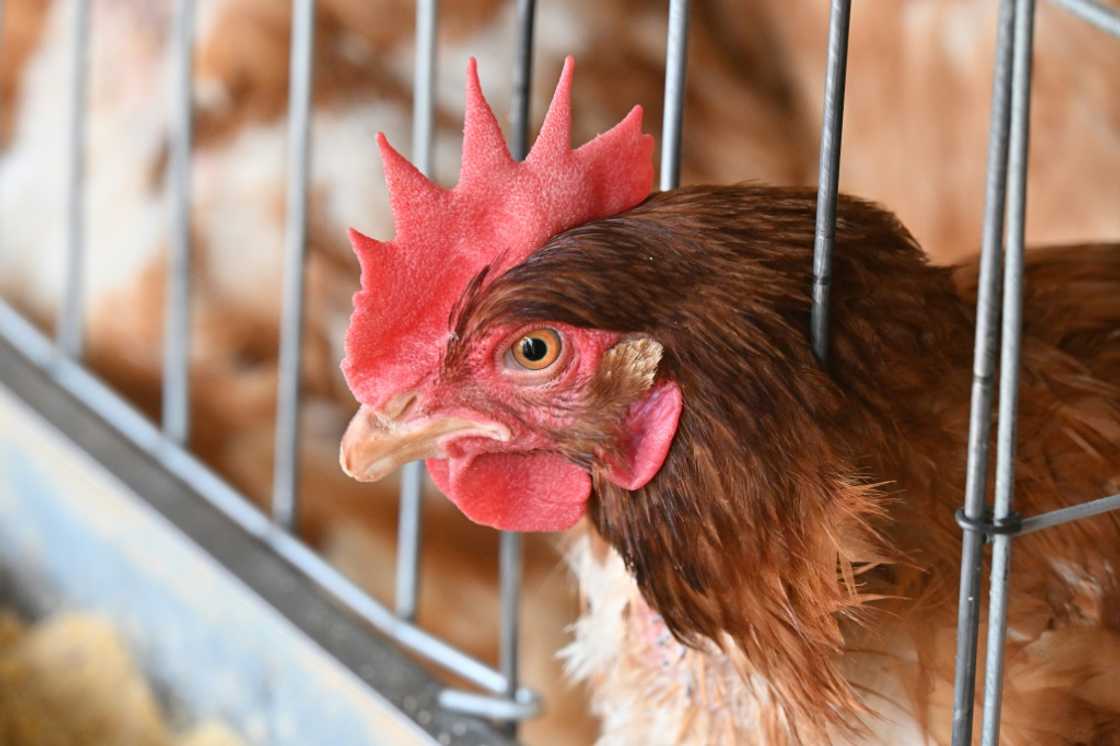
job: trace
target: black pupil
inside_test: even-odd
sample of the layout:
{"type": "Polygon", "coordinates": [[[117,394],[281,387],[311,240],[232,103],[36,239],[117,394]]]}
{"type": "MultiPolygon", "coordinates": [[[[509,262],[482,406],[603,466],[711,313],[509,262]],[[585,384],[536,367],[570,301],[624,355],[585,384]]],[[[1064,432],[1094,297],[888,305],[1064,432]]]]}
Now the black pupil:
{"type": "Polygon", "coordinates": [[[548,353],[548,344],[542,339],[538,337],[526,337],[521,342],[521,351],[523,358],[531,362],[537,362],[545,358],[548,353]]]}

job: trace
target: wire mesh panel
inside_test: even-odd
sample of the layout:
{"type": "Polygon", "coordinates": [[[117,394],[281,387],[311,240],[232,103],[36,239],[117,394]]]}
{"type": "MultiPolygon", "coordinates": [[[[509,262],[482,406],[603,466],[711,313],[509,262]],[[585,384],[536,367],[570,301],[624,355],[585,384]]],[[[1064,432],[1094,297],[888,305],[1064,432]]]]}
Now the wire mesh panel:
{"type": "MultiPolygon", "coordinates": [[[[998,337],[998,283],[1006,190],[1006,163],[1008,144],[1009,109],[1014,0],[1001,0],[997,25],[997,47],[992,99],[985,209],[978,295],[966,488],[962,515],[972,521],[981,521],[985,507],[996,341],[998,337]]],[[[954,744],[970,743],[974,696],[983,536],[980,532],[965,532],[963,536],[959,603],[953,726],[954,744]]]]}
{"type": "MultiPolygon", "coordinates": [[[[995,525],[1005,524],[1011,518],[1014,484],[1014,468],[1022,312],[1027,160],[1029,129],[1031,62],[1033,44],[1034,0],[1016,0],[1014,26],[1010,132],[1007,169],[1009,198],[1003,285],[999,405],[994,516],[995,525]]],[[[1007,630],[1008,589],[1012,535],[1001,532],[993,535],[982,739],[984,746],[993,746],[998,742],[1000,706],[1003,682],[1004,642],[1007,630]]]]}
{"type": "MultiPolygon", "coordinates": [[[[1120,508],[1120,496],[1113,496],[1023,519],[1013,509],[1016,418],[1022,327],[1026,202],[1035,0],[1002,0],[997,27],[997,51],[992,100],[987,193],[981,262],[968,467],[965,504],[957,516],[963,533],[953,725],[953,746],[965,746],[972,742],[974,700],[983,541],[990,541],[992,550],[981,741],[984,746],[998,745],[1003,687],[1012,539],[1016,536],[1120,508]],[[994,506],[990,511],[985,505],[987,463],[997,338],[1000,342],[998,431],[994,506]],[[1002,284],[999,275],[1001,249],[1004,258],[1002,284]]],[[[1120,31],[1120,15],[1093,2],[1057,0],[1058,4],[1109,32],[1120,31]]]]}
{"type": "MultiPolygon", "coordinates": [[[[992,97],[985,212],[977,305],[976,333],[965,501],[957,516],[963,532],[952,735],[954,746],[972,744],[972,733],[980,601],[980,580],[985,539],[992,543],[992,555],[981,741],[986,746],[996,746],[999,740],[1012,542],[1013,537],[1120,508],[1120,494],[1024,519],[1013,511],[1016,412],[1022,326],[1027,164],[1035,0],[1002,0],[998,14],[995,69],[992,97]],[[1001,342],[995,500],[992,510],[985,503],[997,341],[1001,342]],[[1004,255],[1002,284],[1000,280],[1001,251],[1004,255]],[[1005,208],[1008,223],[1004,242],[1005,208]]],[[[811,329],[814,351],[821,362],[827,362],[830,265],[835,229],[850,1],[833,0],[830,14],[815,235],[811,329]]],[[[1059,5],[1108,32],[1120,36],[1120,13],[1089,0],[1054,0],[1059,5]]]]}
{"type": "MultiPolygon", "coordinates": [[[[522,685],[519,667],[522,548],[519,533],[502,532],[499,539],[499,666],[486,665],[417,626],[422,538],[421,507],[424,466],[419,462],[407,465],[402,472],[394,610],[381,606],[291,535],[299,517],[299,444],[305,272],[307,243],[316,0],[292,0],[288,130],[288,177],[277,417],[271,521],[253,510],[244,498],[182,450],[189,437],[190,279],[190,171],[192,140],[192,60],[195,0],[177,0],[172,38],[174,63],[171,167],[171,249],[168,263],[162,433],[152,428],[79,365],[83,344],[83,278],[85,262],[85,146],[90,20],[90,0],[73,1],[68,143],[67,262],[55,349],[49,349],[21,318],[0,304],[0,331],[33,362],[110,421],[137,447],[224,512],[246,532],[368,623],[407,649],[455,673],[481,692],[444,688],[438,702],[447,709],[507,722],[507,733],[541,709],[537,695],[522,685]]],[[[965,502],[957,517],[963,531],[952,743],[963,746],[972,742],[984,543],[992,545],[991,575],[981,736],[985,746],[998,744],[1012,538],[1120,508],[1120,494],[1023,519],[1013,509],[1016,410],[1022,321],[1026,186],[1035,0],[1000,0],[998,17],[977,312],[965,502]],[[998,368],[999,410],[993,507],[986,505],[989,447],[998,368]]],[[[851,0],[831,0],[814,245],[811,330],[813,349],[822,364],[827,364],[831,259],[835,232],[851,0]]],[[[669,190],[679,186],[689,10],[688,0],[670,0],[668,12],[660,189],[669,190]]],[[[432,174],[438,15],[438,0],[418,0],[413,115],[413,161],[424,175],[432,174]]],[[[536,2],[518,0],[511,121],[513,157],[523,159],[528,151],[536,2]]],[[[1091,0],[1052,1],[1108,33],[1120,36],[1120,13],[1091,0]]]]}

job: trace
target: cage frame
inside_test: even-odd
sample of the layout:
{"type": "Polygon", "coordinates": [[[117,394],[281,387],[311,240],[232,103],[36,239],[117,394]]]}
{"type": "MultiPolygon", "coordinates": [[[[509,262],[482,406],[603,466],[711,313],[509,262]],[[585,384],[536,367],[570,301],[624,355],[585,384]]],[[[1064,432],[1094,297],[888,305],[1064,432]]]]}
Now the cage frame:
{"type": "MultiPolygon", "coordinates": [[[[992,544],[981,739],[982,746],[998,745],[1003,687],[1012,540],[1018,536],[1120,509],[1120,493],[1024,518],[1013,510],[1018,381],[1022,324],[1024,256],[1032,66],[1036,0],[999,0],[978,298],[964,503],[954,514],[963,534],[952,718],[952,746],[967,746],[972,743],[984,543],[992,544]],[[987,503],[987,477],[994,385],[1000,387],[994,501],[987,503]],[[999,271],[1001,251],[1005,255],[1002,284],[999,271]],[[1001,357],[996,367],[997,341],[1001,357]]],[[[818,186],[818,199],[814,249],[811,330],[813,348],[822,366],[828,363],[828,296],[835,223],[851,0],[831,0],[818,186]]],[[[1105,32],[1120,37],[1120,13],[1092,0],[1051,0],[1056,5],[1105,32]]]]}
{"type": "MultiPolygon", "coordinates": [[[[269,520],[184,450],[189,436],[190,186],[195,0],[176,0],[173,25],[170,271],[165,300],[163,419],[158,431],[82,367],[83,317],[85,144],[91,0],[74,0],[68,138],[66,277],[55,341],[51,344],[6,303],[0,300],[0,341],[18,351],[45,376],[94,411],[174,476],[250,532],[367,624],[402,647],[464,678],[480,691],[444,688],[438,701],[446,710],[503,722],[507,735],[516,735],[516,723],[540,712],[540,696],[519,682],[521,547],[519,533],[499,533],[500,659],[497,669],[476,660],[416,626],[422,541],[420,506],[423,464],[409,464],[402,472],[394,610],[373,600],[293,537],[299,516],[298,463],[300,380],[308,206],[315,0],[292,0],[289,109],[289,169],[272,514],[269,520]]],[[[1022,288],[1035,0],[999,0],[977,309],[966,489],[956,519],[963,532],[953,716],[953,746],[972,743],[984,545],[992,545],[986,666],[981,732],[983,746],[998,744],[1011,550],[1015,537],[1119,509],[1120,493],[1024,518],[1013,507],[1015,419],[1022,317],[1022,288]],[[987,501],[992,413],[999,385],[994,501],[987,501]]],[[[838,191],[851,0],[831,0],[819,159],[810,332],[813,349],[822,365],[828,365],[829,295],[838,191]]],[[[660,189],[679,186],[689,0],[669,0],[660,189]]],[[[418,0],[413,113],[413,162],[425,175],[431,172],[437,50],[438,0],[418,0]]],[[[512,155],[521,160],[528,148],[536,0],[517,0],[517,49],[510,123],[512,155]]],[[[1054,5],[1119,38],[1120,13],[1093,0],[1050,0],[1054,5]]]]}

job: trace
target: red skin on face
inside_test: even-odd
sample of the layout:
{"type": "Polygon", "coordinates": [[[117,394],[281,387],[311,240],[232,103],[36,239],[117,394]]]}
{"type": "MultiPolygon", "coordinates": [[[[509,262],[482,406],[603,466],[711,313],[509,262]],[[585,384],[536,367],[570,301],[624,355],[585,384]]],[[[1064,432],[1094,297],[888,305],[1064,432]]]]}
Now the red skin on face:
{"type": "MultiPolygon", "coordinates": [[[[468,67],[463,162],[458,185],[448,190],[431,183],[378,136],[397,230],[393,242],[379,242],[352,231],[350,236],[362,268],[362,288],[355,296],[342,368],[352,392],[363,405],[365,431],[353,431],[368,444],[369,464],[347,457],[345,440],[343,466],[356,475],[366,466],[391,462],[401,434],[431,445],[428,466],[437,485],[473,520],[507,530],[557,530],[569,527],[583,515],[591,490],[590,474],[561,455],[551,434],[565,430],[566,405],[581,402],[605,352],[620,339],[618,333],[550,325],[563,335],[562,357],[545,371],[532,372],[510,366],[505,352],[530,328],[491,329],[451,371],[444,366],[452,312],[472,282],[483,276],[482,287],[525,259],[552,236],[571,227],[632,208],[647,196],[652,184],[652,137],[641,133],[641,109],[637,106],[619,125],[576,150],[570,147],[572,62],[569,57],[538,139],[524,162],[512,160],[495,117],[483,97],[473,59],[468,67]],[[432,425],[456,417],[458,431],[432,425]],[[375,432],[376,442],[362,433],[375,432]]],[[[660,468],[676,430],[681,404],[680,390],[672,383],[659,385],[631,410],[625,421],[622,463],[608,465],[608,478],[632,490],[646,484],[660,468]]]]}
{"type": "Polygon", "coordinates": [[[496,329],[474,348],[458,367],[430,386],[422,394],[439,412],[474,420],[502,424],[511,434],[508,443],[480,437],[453,438],[442,446],[447,459],[427,459],[428,468],[437,486],[473,521],[497,528],[526,531],[566,530],[583,516],[592,486],[589,474],[560,455],[548,433],[564,430],[569,424],[554,405],[577,401],[597,370],[604,352],[618,341],[617,333],[580,329],[556,323],[550,326],[563,336],[561,356],[545,371],[530,373],[509,364],[506,352],[526,333],[542,325],[537,324],[530,327],[496,329]]]}

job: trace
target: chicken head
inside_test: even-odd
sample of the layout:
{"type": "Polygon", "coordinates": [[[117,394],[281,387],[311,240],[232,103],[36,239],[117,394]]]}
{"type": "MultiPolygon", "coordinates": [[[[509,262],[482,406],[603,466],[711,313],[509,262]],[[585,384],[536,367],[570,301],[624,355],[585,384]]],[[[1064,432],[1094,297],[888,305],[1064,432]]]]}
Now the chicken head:
{"type": "Polygon", "coordinates": [[[617,214],[641,202],[650,192],[652,138],[642,133],[640,106],[615,127],[576,150],[570,147],[572,60],[568,58],[536,144],[523,163],[512,160],[495,117],[482,95],[474,61],[469,62],[462,165],[458,185],[446,190],[432,183],[378,136],[395,219],[396,238],[383,244],[352,230],[351,238],[362,267],[362,287],[355,297],[342,368],[360,406],[342,441],[340,460],[345,472],[360,480],[376,481],[407,461],[425,459],[435,483],[474,521],[506,530],[559,530],[571,526],[584,514],[591,491],[593,469],[625,489],[638,489],[651,480],[666,458],[683,407],[680,389],[671,381],[656,381],[661,347],[651,338],[545,321],[523,323],[489,317],[478,304],[497,277],[526,261],[551,237],[576,225],[617,214]]]}

